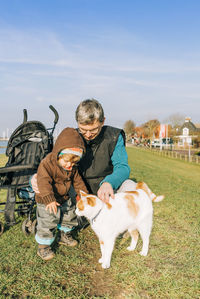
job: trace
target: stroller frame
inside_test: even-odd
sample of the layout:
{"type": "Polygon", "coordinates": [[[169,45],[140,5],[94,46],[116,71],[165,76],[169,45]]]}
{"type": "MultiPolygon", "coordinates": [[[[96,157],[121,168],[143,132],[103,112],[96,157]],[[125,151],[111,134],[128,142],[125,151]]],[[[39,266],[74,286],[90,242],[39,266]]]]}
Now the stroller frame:
{"type": "MultiPolygon", "coordinates": [[[[5,167],[0,168],[0,189],[7,189],[7,198],[6,202],[0,202],[0,208],[5,204],[5,209],[0,209],[0,213],[4,213],[5,222],[8,227],[12,226],[16,224],[15,216],[15,212],[17,212],[19,216],[27,215],[27,219],[24,220],[22,226],[22,230],[27,236],[31,233],[35,233],[36,227],[36,219],[32,220],[32,215],[34,214],[35,204],[35,195],[33,191],[30,187],[29,180],[32,175],[37,172],[37,168],[40,162],[53,148],[53,133],[59,118],[57,110],[51,105],[49,107],[54,114],[54,122],[53,127],[47,129],[40,121],[27,121],[27,109],[23,110],[24,117],[23,122],[20,126],[18,126],[9,139],[6,151],[6,155],[9,159],[5,167]],[[25,192],[26,196],[24,198],[22,193],[25,192]],[[19,199],[17,201],[17,194],[19,199]],[[35,157],[34,154],[34,148],[35,150],[35,157]],[[24,160],[21,157],[23,156],[24,160]]],[[[0,221],[0,236],[4,230],[4,225],[0,221]]]]}

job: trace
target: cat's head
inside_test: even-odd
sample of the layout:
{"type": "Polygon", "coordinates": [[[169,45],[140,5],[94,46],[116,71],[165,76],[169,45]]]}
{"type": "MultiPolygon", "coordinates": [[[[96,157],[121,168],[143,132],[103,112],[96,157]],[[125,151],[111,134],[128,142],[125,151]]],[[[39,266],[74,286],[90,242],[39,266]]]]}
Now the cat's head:
{"type": "Polygon", "coordinates": [[[93,215],[102,203],[98,198],[98,197],[92,194],[88,194],[82,191],[80,191],[80,198],[77,203],[76,205],[76,209],[75,213],[79,216],[84,216],[90,219],[90,217],[93,217],[93,215]]]}

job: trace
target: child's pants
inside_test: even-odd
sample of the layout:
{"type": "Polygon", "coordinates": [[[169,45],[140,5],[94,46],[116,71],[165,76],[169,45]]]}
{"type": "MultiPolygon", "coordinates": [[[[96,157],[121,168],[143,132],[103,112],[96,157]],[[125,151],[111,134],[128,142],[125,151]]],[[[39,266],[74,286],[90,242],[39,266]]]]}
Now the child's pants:
{"type": "Polygon", "coordinates": [[[77,217],[75,213],[75,205],[72,201],[71,199],[70,199],[60,206],[57,207],[57,214],[51,213],[47,210],[46,209],[46,205],[37,203],[37,213],[36,211],[37,219],[37,231],[35,237],[37,243],[44,245],[51,245],[55,239],[56,228],[65,232],[70,232],[74,227],[78,225],[77,217]]]}

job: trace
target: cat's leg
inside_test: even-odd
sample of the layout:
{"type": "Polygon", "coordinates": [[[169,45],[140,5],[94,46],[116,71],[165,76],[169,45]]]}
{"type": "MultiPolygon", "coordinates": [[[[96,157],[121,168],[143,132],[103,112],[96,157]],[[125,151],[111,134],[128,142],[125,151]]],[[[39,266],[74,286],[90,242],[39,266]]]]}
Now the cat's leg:
{"type": "Polygon", "coordinates": [[[147,256],[148,251],[149,247],[149,241],[152,225],[152,214],[150,217],[150,215],[139,225],[138,229],[143,242],[142,250],[140,251],[140,255],[145,256],[147,256]]]}
{"type": "Polygon", "coordinates": [[[127,247],[127,250],[132,251],[134,250],[137,244],[139,234],[137,230],[130,229],[128,230],[131,236],[131,242],[130,246],[127,247]]]}
{"type": "Polygon", "coordinates": [[[133,191],[136,190],[137,183],[129,179],[128,179],[126,180],[125,180],[117,191],[117,193],[129,191],[133,191]]]}
{"type": "Polygon", "coordinates": [[[100,240],[99,239],[100,244],[101,254],[101,258],[99,259],[99,263],[103,263],[104,247],[104,242],[100,240]]]}
{"type": "Polygon", "coordinates": [[[115,239],[111,238],[113,239],[111,239],[104,241],[103,249],[102,264],[102,268],[104,268],[105,269],[110,267],[110,263],[113,249],[114,247],[115,239]]]}

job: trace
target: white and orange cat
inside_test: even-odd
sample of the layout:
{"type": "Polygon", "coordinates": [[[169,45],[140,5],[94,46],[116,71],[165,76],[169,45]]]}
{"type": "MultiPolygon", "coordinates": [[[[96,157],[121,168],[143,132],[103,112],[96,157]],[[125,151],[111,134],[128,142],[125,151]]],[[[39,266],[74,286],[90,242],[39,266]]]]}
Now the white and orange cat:
{"type": "Polygon", "coordinates": [[[152,227],[153,217],[153,210],[152,201],[157,202],[163,200],[164,196],[157,196],[150,190],[146,184],[142,182],[136,183],[130,180],[129,180],[120,189],[118,193],[116,193],[114,199],[110,198],[107,204],[101,201],[97,196],[85,193],[81,191],[81,198],[77,203],[76,214],[79,216],[85,216],[90,222],[92,228],[98,237],[99,239],[102,257],[98,261],[102,264],[102,268],[109,268],[116,237],[127,230],[130,234],[131,238],[131,245],[127,248],[130,252],[134,250],[136,246],[139,233],[142,239],[143,245],[140,254],[146,256],[148,252],[149,244],[149,239],[152,227]]]}

